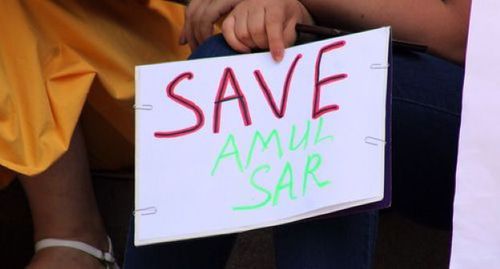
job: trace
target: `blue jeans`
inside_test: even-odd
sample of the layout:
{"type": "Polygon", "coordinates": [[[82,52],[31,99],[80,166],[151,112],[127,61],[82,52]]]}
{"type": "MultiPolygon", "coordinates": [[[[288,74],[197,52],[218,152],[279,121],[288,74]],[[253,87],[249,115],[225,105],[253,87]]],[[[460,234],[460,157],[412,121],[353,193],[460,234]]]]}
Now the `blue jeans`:
{"type": "MultiPolygon", "coordinates": [[[[441,59],[422,53],[394,50],[393,54],[392,131],[392,156],[393,196],[392,207],[415,220],[436,228],[451,230],[456,166],[460,122],[464,68],[441,59]]],[[[236,52],[226,45],[223,37],[219,36],[211,39],[193,53],[192,58],[202,58],[235,54],[236,52]]]]}
{"type": "MultiPolygon", "coordinates": [[[[361,214],[342,217],[302,222],[274,227],[274,240],[277,269],[325,269],[336,268],[363,269],[370,268],[375,245],[378,215],[375,211],[361,214]]],[[[228,235],[138,247],[133,246],[133,224],[129,234],[124,267],[126,269],[138,268],[145,269],[155,268],[162,269],[223,269],[231,251],[236,235],[228,235]]]]}
{"type": "MultiPolygon", "coordinates": [[[[463,75],[463,68],[425,54],[409,52],[394,52],[393,64],[393,205],[409,215],[436,226],[448,228],[451,223],[451,213],[453,196],[455,168],[463,75]]],[[[367,212],[361,214],[325,219],[307,221],[274,227],[275,252],[278,269],[344,269],[371,268],[378,225],[378,212],[367,212]]],[[[126,251],[125,268],[220,269],[224,267],[236,235],[228,235],[141,247],[134,247],[132,243],[133,224],[126,251]]],[[[194,52],[191,58],[202,58],[235,54],[236,52],[229,48],[221,36],[217,36],[202,44],[198,50],[194,52]]]]}

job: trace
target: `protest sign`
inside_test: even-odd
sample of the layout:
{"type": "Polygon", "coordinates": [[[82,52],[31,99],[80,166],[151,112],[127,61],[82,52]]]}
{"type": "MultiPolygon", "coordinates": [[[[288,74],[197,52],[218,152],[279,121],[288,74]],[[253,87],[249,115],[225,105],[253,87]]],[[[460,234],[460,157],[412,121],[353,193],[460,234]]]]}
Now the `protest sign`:
{"type": "Polygon", "coordinates": [[[268,53],[261,53],[141,66],[136,67],[136,215],[135,244],[140,245],[236,232],[294,221],[382,200],[384,196],[384,181],[386,177],[386,149],[388,114],[388,64],[390,28],[381,28],[376,30],[320,41],[287,49],[283,61],[279,63],[274,62],[268,53]]]}

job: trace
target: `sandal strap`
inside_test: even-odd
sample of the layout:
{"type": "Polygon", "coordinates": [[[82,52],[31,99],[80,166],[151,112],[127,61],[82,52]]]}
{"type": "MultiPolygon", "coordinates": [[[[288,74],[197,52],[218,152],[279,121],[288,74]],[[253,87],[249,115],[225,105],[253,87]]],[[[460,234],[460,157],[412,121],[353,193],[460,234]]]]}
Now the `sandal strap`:
{"type": "Polygon", "coordinates": [[[60,239],[52,239],[54,238],[43,239],[35,243],[35,252],[39,251],[46,248],[57,247],[66,247],[76,249],[86,253],[96,258],[109,265],[115,266],[116,261],[113,255],[112,245],[109,236],[108,239],[108,252],[105,252],[94,247],[90,245],[79,241],[60,239]]]}

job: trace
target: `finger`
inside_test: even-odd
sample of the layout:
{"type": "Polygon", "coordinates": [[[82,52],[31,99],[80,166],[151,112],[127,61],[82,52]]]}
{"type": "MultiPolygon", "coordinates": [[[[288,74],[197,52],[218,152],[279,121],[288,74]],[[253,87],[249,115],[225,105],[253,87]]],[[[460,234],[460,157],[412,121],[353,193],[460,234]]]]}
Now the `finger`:
{"type": "Polygon", "coordinates": [[[201,17],[198,25],[194,27],[196,31],[195,37],[196,37],[198,43],[201,43],[213,35],[214,29],[214,24],[219,18],[214,16],[214,15],[209,14],[208,8],[207,8],[201,17]]]}
{"type": "Polygon", "coordinates": [[[246,9],[243,9],[235,10],[234,14],[235,22],[234,31],[237,39],[247,47],[250,48],[255,48],[257,47],[255,43],[253,41],[250,35],[250,33],[248,27],[248,9],[244,8],[246,9]]]}
{"type": "Polygon", "coordinates": [[[295,18],[291,18],[286,24],[283,33],[284,33],[283,36],[284,44],[285,48],[288,47],[292,46],[295,42],[297,37],[296,29],[297,19],[295,18]]]}
{"type": "Polygon", "coordinates": [[[283,59],[284,55],[284,51],[283,26],[285,18],[284,15],[283,10],[278,8],[266,10],[265,15],[265,20],[267,37],[270,51],[272,56],[275,61],[279,62],[283,59]]]}
{"type": "Polygon", "coordinates": [[[209,6],[206,13],[218,19],[224,15],[230,12],[236,5],[237,4],[243,0],[213,0],[209,6]]]}
{"type": "Polygon", "coordinates": [[[202,37],[207,38],[213,34],[213,27],[215,23],[225,15],[232,10],[235,3],[242,0],[212,0],[210,4],[211,5],[207,5],[203,15],[200,20],[201,27],[200,32],[202,33],[202,37]]]}
{"type": "Polygon", "coordinates": [[[269,47],[268,42],[265,25],[265,13],[264,9],[260,8],[259,9],[255,9],[251,11],[248,15],[248,29],[251,38],[256,46],[261,49],[265,49],[269,47]]]}
{"type": "Polygon", "coordinates": [[[199,45],[195,38],[191,28],[187,28],[187,32],[186,36],[187,42],[188,43],[191,50],[192,51],[196,50],[196,49],[198,46],[199,45]]]}
{"type": "Polygon", "coordinates": [[[211,5],[202,5],[204,6],[200,6],[197,12],[194,16],[195,21],[193,21],[192,26],[192,30],[194,34],[194,36],[198,44],[200,44],[205,40],[212,35],[213,31],[213,22],[211,18],[207,18],[208,14],[208,10],[210,6],[211,5]]]}
{"type": "Polygon", "coordinates": [[[224,20],[222,27],[222,32],[225,39],[229,46],[233,48],[235,50],[239,52],[246,53],[250,52],[251,50],[236,37],[235,30],[234,31],[235,24],[235,20],[234,16],[230,15],[224,20]]]}
{"type": "Polygon", "coordinates": [[[192,18],[191,25],[191,30],[193,34],[193,38],[194,38],[197,44],[199,44],[204,41],[204,39],[202,35],[202,31],[207,31],[205,30],[201,30],[205,27],[202,23],[202,19],[204,15],[205,17],[205,11],[207,7],[207,5],[200,5],[194,14],[192,18]]]}
{"type": "Polygon", "coordinates": [[[202,3],[202,1],[199,1],[193,0],[186,9],[185,12],[185,21],[183,31],[185,40],[189,45],[192,51],[194,51],[198,45],[194,36],[194,34],[192,30],[193,28],[193,18],[195,18],[195,14],[196,14],[199,7],[202,3]]]}

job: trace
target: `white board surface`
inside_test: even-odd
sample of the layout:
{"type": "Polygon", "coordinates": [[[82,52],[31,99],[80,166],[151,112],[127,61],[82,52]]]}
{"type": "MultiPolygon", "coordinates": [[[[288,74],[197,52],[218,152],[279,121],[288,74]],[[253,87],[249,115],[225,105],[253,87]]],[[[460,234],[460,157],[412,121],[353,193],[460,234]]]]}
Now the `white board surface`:
{"type": "Polygon", "coordinates": [[[140,66],[136,68],[136,192],[135,244],[140,245],[230,233],[289,222],[381,200],[384,194],[384,174],[386,123],[388,60],[390,30],[388,27],[294,47],[286,50],[285,57],[281,63],[274,62],[268,53],[262,53],[140,66]],[[283,93],[287,88],[288,92],[286,99],[283,93]]]}

